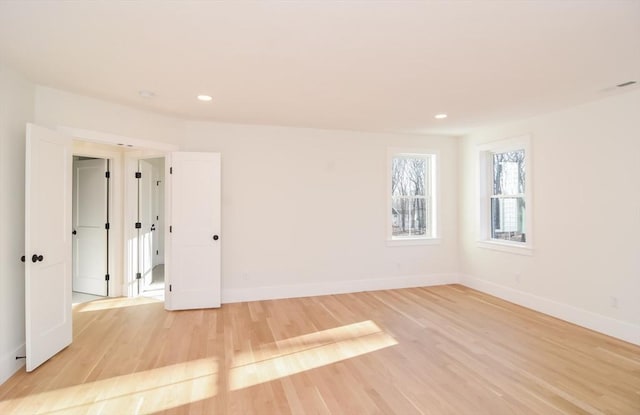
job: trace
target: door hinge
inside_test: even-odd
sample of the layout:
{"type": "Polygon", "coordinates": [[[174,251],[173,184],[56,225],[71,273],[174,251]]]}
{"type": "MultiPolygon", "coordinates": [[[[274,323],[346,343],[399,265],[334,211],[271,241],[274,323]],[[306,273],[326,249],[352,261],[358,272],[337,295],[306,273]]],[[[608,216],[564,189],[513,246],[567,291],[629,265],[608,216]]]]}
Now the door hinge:
{"type": "Polygon", "coordinates": [[[110,280],[110,276],[109,274],[105,274],[105,281],[109,281],[110,280]]]}
{"type": "Polygon", "coordinates": [[[172,286],[173,285],[169,284],[169,291],[172,292],[172,286]]]}
{"type": "Polygon", "coordinates": [[[110,173],[111,172],[107,171],[105,173],[105,178],[109,179],[110,177],[110,173]]]}
{"type": "Polygon", "coordinates": [[[105,223],[105,229],[108,230],[110,229],[110,223],[105,223]]]}
{"type": "Polygon", "coordinates": [[[140,172],[135,172],[135,177],[136,179],[140,179],[142,177],[142,173],[140,172]]]}
{"type": "Polygon", "coordinates": [[[136,279],[141,279],[141,273],[139,272],[137,273],[136,274],[136,279]]]}
{"type": "Polygon", "coordinates": [[[136,222],[135,224],[135,228],[137,229],[141,229],[142,227],[142,223],[140,222],[136,222]]]}
{"type": "Polygon", "coordinates": [[[170,174],[174,173],[173,172],[173,170],[171,166],[169,170],[170,174]]]}
{"type": "Polygon", "coordinates": [[[169,232],[172,233],[172,226],[169,227],[169,232]]]}

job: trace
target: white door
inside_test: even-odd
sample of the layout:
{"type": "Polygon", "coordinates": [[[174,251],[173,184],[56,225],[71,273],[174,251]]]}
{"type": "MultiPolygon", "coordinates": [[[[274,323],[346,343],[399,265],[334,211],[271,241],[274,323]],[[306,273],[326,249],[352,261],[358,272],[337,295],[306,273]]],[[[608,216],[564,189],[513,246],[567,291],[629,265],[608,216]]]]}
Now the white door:
{"type": "Polygon", "coordinates": [[[25,302],[26,344],[26,370],[31,371],[70,344],[72,340],[71,286],[71,249],[72,225],[71,221],[72,185],[72,142],[70,138],[36,125],[27,124],[25,188],[25,302]]]}
{"type": "Polygon", "coordinates": [[[106,285],[105,276],[107,268],[107,231],[105,225],[107,221],[107,179],[105,175],[107,168],[107,161],[103,159],[92,159],[90,160],[76,160],[73,164],[73,270],[73,290],[85,293],[102,296],[106,296],[106,285]]]}
{"type": "Polygon", "coordinates": [[[171,189],[171,219],[166,225],[172,227],[168,235],[171,246],[170,257],[166,258],[169,269],[165,293],[170,300],[165,304],[170,310],[220,307],[220,265],[221,241],[220,192],[221,181],[220,162],[220,153],[186,153],[180,152],[171,154],[171,173],[169,177],[171,189]]]}
{"type": "Polygon", "coordinates": [[[139,270],[144,286],[151,284],[152,280],[152,269],[153,265],[152,260],[153,256],[152,207],[153,206],[152,199],[153,169],[150,162],[143,160],[139,160],[139,170],[142,174],[139,184],[139,221],[141,224],[139,231],[139,270]]]}
{"type": "Polygon", "coordinates": [[[155,250],[153,253],[153,266],[164,264],[164,249],[163,245],[164,227],[164,178],[160,175],[156,175],[155,183],[152,187],[153,191],[153,213],[152,218],[154,231],[152,232],[153,238],[153,249],[155,250]]]}

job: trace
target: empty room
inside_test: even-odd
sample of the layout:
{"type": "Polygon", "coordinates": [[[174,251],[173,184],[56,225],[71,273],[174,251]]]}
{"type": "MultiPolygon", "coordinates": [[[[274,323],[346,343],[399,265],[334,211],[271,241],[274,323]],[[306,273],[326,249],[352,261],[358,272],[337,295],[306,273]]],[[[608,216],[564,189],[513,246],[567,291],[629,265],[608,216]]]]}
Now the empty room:
{"type": "Polygon", "coordinates": [[[640,414],[640,0],[476,1],[4,1],[0,1],[0,414],[506,414],[640,414]]]}

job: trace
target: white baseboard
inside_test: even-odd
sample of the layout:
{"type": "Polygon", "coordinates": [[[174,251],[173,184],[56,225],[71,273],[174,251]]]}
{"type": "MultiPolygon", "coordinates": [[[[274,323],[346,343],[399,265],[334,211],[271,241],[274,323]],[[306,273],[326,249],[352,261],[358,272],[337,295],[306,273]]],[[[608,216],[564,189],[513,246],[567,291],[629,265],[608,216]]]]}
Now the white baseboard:
{"type": "Polygon", "coordinates": [[[319,283],[296,284],[258,287],[239,289],[222,289],[222,303],[228,303],[302,297],[326,295],[393,289],[439,285],[452,284],[458,283],[458,276],[454,274],[432,274],[421,276],[404,276],[384,278],[340,281],[330,281],[319,283]]]}
{"type": "Polygon", "coordinates": [[[0,357],[0,384],[4,383],[8,379],[22,367],[25,363],[25,359],[16,359],[16,356],[25,356],[26,352],[25,344],[23,344],[13,351],[6,354],[0,357]]]}
{"type": "Polygon", "coordinates": [[[468,275],[463,275],[459,278],[461,284],[474,289],[540,312],[566,321],[625,341],[633,344],[640,345],[640,326],[598,314],[582,309],[498,284],[468,275]]]}

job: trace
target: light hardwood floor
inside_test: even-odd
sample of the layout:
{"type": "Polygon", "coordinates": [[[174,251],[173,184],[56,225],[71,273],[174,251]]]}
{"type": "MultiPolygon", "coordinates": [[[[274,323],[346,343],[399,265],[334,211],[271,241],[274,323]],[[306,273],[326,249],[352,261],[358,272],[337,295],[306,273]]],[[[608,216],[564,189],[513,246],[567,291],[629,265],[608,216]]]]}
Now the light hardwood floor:
{"type": "Polygon", "coordinates": [[[103,300],[77,305],[74,311],[74,344],[32,373],[19,372],[0,387],[0,413],[112,414],[157,413],[228,414],[545,414],[640,414],[640,347],[607,337],[458,285],[444,286],[223,305],[222,309],[173,312],[164,312],[162,303],[148,298],[103,300]]]}

